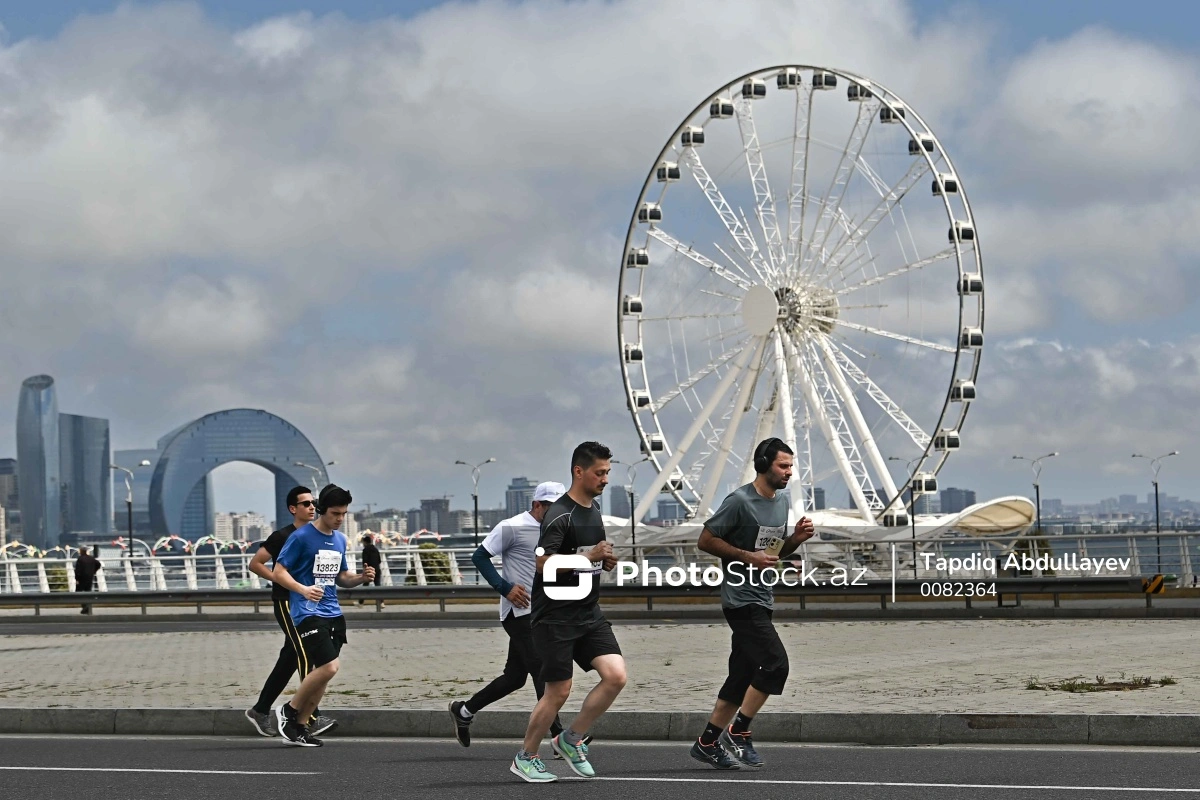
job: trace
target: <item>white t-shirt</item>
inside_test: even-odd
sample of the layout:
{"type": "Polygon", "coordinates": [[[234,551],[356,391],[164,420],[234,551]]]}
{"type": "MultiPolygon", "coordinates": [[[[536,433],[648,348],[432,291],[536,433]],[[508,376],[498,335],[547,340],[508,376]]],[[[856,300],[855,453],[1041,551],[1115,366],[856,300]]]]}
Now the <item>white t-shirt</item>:
{"type": "MultiPolygon", "coordinates": [[[[500,522],[486,537],[481,544],[490,555],[502,557],[501,575],[512,584],[524,586],[527,592],[531,592],[536,570],[536,557],[535,552],[540,536],[540,524],[528,511],[500,522]]],[[[511,611],[516,617],[530,614],[531,608],[516,608],[505,596],[500,599],[500,619],[504,620],[511,611]]]]}

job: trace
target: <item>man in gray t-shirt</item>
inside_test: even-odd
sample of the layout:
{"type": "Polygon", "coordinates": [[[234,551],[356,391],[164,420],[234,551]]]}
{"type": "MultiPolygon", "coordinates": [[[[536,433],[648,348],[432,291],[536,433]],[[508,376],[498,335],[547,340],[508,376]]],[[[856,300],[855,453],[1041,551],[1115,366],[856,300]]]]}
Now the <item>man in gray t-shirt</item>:
{"type": "Polygon", "coordinates": [[[813,535],[813,523],[807,518],[801,518],[789,536],[787,529],[789,501],[784,491],[791,477],[794,452],[781,440],[773,437],[758,444],[754,453],[755,480],[731,493],[705,525],[696,547],[721,559],[725,579],[722,588],[722,610],[733,633],[727,675],[707,727],[691,749],[692,757],[720,769],[763,766],[763,761],[754,749],[750,729],[751,721],[772,694],[781,694],[789,672],[788,655],[772,623],[774,581],[762,581],[761,571],[775,566],[780,557],[788,556],[813,535]]]}
{"type": "MultiPolygon", "coordinates": [[[[540,699],[544,692],[544,682],[541,677],[542,663],[533,644],[530,619],[530,596],[536,572],[536,551],[541,533],[541,523],[547,511],[567,490],[561,482],[543,482],[535,488],[530,510],[503,521],[492,530],[475,551],[472,560],[481,575],[500,595],[500,619],[509,639],[508,655],[502,674],[466,701],[452,701],[448,708],[454,722],[455,737],[463,747],[470,747],[470,725],[475,715],[485,707],[522,688],[530,675],[533,679],[536,695],[540,699]],[[491,564],[491,559],[498,556],[502,559],[502,574],[491,564]]],[[[563,728],[556,716],[551,726],[551,735],[557,735],[563,728]]]]}

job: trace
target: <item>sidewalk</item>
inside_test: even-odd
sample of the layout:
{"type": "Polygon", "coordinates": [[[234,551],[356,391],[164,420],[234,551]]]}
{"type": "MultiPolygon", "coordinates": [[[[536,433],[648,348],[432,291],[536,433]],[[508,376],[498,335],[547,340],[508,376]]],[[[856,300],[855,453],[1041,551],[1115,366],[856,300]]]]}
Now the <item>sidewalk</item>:
{"type": "MultiPolygon", "coordinates": [[[[1200,714],[1200,661],[1196,657],[1200,620],[978,620],[974,621],[782,622],[778,627],[792,659],[786,694],[767,705],[772,712],[932,713],[1161,714],[1200,714]],[[1136,691],[1077,694],[1025,690],[1027,679],[1058,680],[1075,676],[1116,678],[1127,676],[1173,677],[1177,685],[1136,691]]],[[[245,708],[253,702],[282,642],[278,632],[240,631],[232,620],[226,633],[71,634],[0,637],[0,706],[11,708],[245,708]]],[[[508,642],[498,622],[467,628],[371,629],[353,618],[340,670],[326,705],[338,709],[443,709],[448,699],[467,697],[501,671],[508,642]]],[[[707,712],[724,675],[729,636],[724,624],[614,626],[628,662],[630,681],[614,711],[707,712]]],[[[527,712],[533,703],[532,685],[491,708],[527,712]]],[[[577,673],[570,709],[576,708],[595,677],[577,673]]]]}

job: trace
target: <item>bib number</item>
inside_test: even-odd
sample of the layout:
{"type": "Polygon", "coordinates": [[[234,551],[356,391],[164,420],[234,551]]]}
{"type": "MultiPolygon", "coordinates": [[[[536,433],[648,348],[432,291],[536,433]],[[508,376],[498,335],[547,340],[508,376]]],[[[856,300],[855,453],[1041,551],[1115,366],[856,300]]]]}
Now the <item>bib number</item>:
{"type": "MultiPolygon", "coordinates": [[[[779,545],[781,548],[786,526],[760,526],[755,545],[755,550],[768,550],[774,539],[780,540],[779,545]]],[[[778,548],[774,554],[778,555],[778,548]]]]}
{"type": "Polygon", "coordinates": [[[314,585],[321,586],[334,586],[341,561],[341,552],[330,550],[319,550],[314,557],[313,572],[314,585]]]}

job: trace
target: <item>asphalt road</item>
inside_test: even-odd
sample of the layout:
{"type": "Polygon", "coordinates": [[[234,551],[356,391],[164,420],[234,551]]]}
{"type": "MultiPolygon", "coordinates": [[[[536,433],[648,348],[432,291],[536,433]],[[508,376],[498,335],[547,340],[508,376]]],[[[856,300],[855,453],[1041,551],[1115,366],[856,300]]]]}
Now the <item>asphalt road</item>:
{"type": "Polygon", "coordinates": [[[591,753],[599,778],[575,779],[562,761],[547,761],[561,781],[543,786],[528,785],[507,771],[518,742],[476,741],[468,751],[449,740],[338,740],[334,734],[321,749],[291,748],[267,739],[0,736],[0,797],[18,800],[57,800],[64,797],[191,800],[210,800],[214,797],[294,798],[298,797],[433,798],[440,800],[550,796],[586,800],[643,800],[651,792],[656,800],[728,796],[731,791],[756,800],[776,798],[894,800],[933,800],[969,798],[1016,800],[1115,800],[1161,796],[1200,797],[1200,756],[1191,749],[960,747],[879,748],[859,746],[763,745],[760,749],[768,765],[759,771],[717,772],[688,758],[686,743],[596,742],[591,753]]]}

